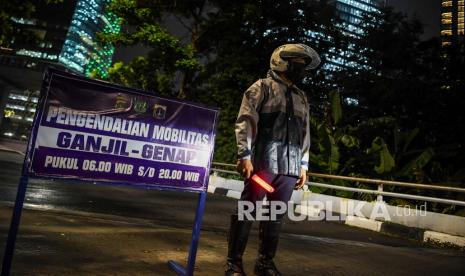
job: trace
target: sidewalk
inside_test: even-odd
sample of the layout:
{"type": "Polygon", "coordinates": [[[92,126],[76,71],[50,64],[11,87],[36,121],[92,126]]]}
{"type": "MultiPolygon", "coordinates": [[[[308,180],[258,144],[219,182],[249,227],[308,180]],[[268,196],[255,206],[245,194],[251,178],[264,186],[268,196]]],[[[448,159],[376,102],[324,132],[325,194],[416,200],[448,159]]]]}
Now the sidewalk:
{"type": "MultiPolygon", "coordinates": [[[[84,213],[62,213],[58,211],[41,211],[24,209],[13,262],[12,275],[176,275],[168,268],[167,261],[172,259],[185,264],[191,233],[190,229],[170,227],[158,225],[148,220],[135,219],[105,215],[97,217],[84,213]]],[[[362,242],[285,234],[281,238],[279,251],[276,260],[284,275],[462,275],[465,270],[463,263],[463,254],[454,251],[431,249],[419,249],[404,247],[394,247],[362,242]],[[425,262],[424,258],[434,258],[435,262],[425,262]],[[391,260],[396,264],[386,266],[391,260]]],[[[202,230],[197,258],[196,275],[223,275],[223,266],[227,249],[226,233],[222,231],[202,230]]],[[[0,249],[2,255],[12,208],[0,206],[0,249]]],[[[251,275],[257,250],[257,233],[253,229],[245,256],[246,269],[251,275]]]]}
{"type": "MultiPolygon", "coordinates": [[[[99,218],[53,212],[48,212],[29,210],[23,210],[22,221],[18,235],[12,269],[12,275],[176,275],[168,268],[167,261],[172,259],[184,263],[187,257],[187,252],[191,233],[189,229],[172,228],[153,224],[149,221],[139,220],[119,221],[112,217],[99,218]]],[[[202,233],[199,252],[197,260],[198,267],[197,271],[199,275],[219,275],[223,261],[221,252],[226,251],[223,233],[202,233]]],[[[1,207],[0,212],[1,255],[3,258],[4,244],[11,214],[11,208],[1,207]]]]}
{"type": "Polygon", "coordinates": [[[14,152],[24,155],[24,154],[26,151],[27,145],[27,141],[21,141],[4,138],[0,138],[0,150],[14,152]]]}

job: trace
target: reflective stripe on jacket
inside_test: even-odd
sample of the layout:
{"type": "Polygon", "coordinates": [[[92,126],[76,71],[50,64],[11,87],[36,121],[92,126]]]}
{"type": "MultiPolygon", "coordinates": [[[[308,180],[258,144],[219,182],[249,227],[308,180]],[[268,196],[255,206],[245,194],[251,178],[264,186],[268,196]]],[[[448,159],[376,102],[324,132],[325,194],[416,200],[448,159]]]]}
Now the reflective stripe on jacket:
{"type": "Polygon", "coordinates": [[[289,88],[275,72],[269,71],[267,78],[256,81],[244,94],[235,127],[238,155],[239,159],[252,159],[255,171],[264,170],[274,174],[280,174],[294,176],[300,176],[300,168],[308,169],[308,155],[310,144],[309,113],[309,105],[305,93],[294,85],[289,88]]]}

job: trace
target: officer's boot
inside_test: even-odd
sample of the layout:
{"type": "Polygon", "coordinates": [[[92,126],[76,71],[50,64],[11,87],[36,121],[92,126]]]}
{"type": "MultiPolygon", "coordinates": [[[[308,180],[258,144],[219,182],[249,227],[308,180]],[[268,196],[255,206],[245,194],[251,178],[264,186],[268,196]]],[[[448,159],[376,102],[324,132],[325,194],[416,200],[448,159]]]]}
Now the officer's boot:
{"type": "Polygon", "coordinates": [[[256,275],[265,276],[278,276],[282,275],[277,269],[273,261],[277,249],[279,238],[280,231],[282,223],[281,220],[276,221],[261,221],[259,228],[259,256],[256,262],[254,271],[256,275]]]}
{"type": "Polygon", "coordinates": [[[252,221],[245,220],[241,221],[238,220],[238,215],[231,215],[231,223],[229,232],[228,243],[228,254],[225,275],[228,276],[244,276],[246,275],[243,268],[242,261],[242,256],[245,250],[248,238],[252,223],[252,221]]]}

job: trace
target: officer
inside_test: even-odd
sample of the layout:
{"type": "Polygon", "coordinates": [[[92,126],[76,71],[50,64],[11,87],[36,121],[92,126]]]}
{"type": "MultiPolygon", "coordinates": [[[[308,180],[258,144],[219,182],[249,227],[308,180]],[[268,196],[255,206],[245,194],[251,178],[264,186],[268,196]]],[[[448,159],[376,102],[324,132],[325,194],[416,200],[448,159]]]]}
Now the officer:
{"type": "MultiPolygon", "coordinates": [[[[261,203],[265,196],[268,201],[280,201],[286,203],[290,200],[293,190],[302,188],[306,181],[306,174],[308,166],[310,139],[309,118],[309,105],[305,93],[296,86],[308,74],[309,70],[316,68],[320,63],[320,58],[316,51],[304,44],[284,44],[273,51],[270,61],[270,69],[266,78],[256,81],[244,94],[235,127],[238,152],[237,171],[246,179],[240,201],[248,201],[254,204],[261,203]],[[275,191],[271,193],[266,191],[250,178],[255,174],[274,187],[275,191]]],[[[259,252],[254,271],[258,275],[281,275],[273,261],[277,248],[283,215],[279,215],[274,221],[270,215],[268,220],[259,221],[259,252]]],[[[242,263],[242,256],[245,250],[252,223],[252,220],[239,220],[238,210],[231,217],[231,222],[228,237],[228,254],[225,275],[245,275],[242,263]]]]}

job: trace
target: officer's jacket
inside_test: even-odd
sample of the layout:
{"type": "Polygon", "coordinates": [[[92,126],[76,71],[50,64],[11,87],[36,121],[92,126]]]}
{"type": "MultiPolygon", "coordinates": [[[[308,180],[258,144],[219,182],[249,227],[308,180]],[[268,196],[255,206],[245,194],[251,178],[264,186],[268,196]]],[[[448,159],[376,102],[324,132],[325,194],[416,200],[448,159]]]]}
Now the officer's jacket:
{"type": "Polygon", "coordinates": [[[235,127],[238,155],[239,159],[251,159],[254,166],[254,171],[260,171],[264,170],[274,174],[280,174],[292,176],[300,176],[301,168],[308,169],[308,164],[310,141],[309,114],[309,105],[305,93],[294,85],[289,88],[285,83],[275,72],[269,71],[267,78],[256,81],[244,94],[235,127]]]}

